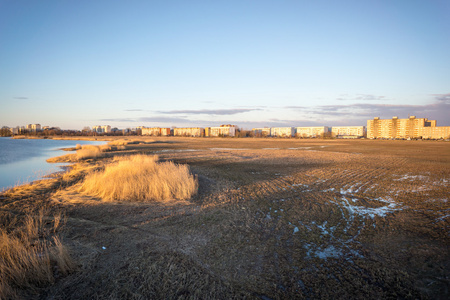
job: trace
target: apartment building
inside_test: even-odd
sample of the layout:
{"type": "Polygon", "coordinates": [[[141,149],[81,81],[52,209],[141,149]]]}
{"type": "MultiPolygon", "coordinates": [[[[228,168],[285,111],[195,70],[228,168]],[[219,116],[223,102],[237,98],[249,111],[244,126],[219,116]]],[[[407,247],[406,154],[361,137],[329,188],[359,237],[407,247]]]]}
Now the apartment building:
{"type": "Polygon", "coordinates": [[[437,123],[436,120],[429,120],[426,118],[416,118],[415,116],[411,116],[407,119],[399,119],[398,117],[394,117],[391,119],[381,119],[376,117],[372,120],[367,120],[367,137],[372,139],[375,138],[394,138],[398,139],[421,138],[423,137],[431,139],[448,138],[448,134],[450,127],[436,127],[437,123]]]}
{"type": "Polygon", "coordinates": [[[110,133],[111,131],[111,126],[109,125],[99,125],[97,126],[93,126],[92,129],[94,132],[101,133],[110,133]]]}
{"type": "Polygon", "coordinates": [[[150,128],[142,127],[141,129],[142,135],[157,136],[169,136],[171,132],[170,128],[166,128],[154,127],[150,128]]]}
{"type": "Polygon", "coordinates": [[[292,127],[272,127],[271,130],[270,135],[273,137],[293,137],[295,133],[294,128],[292,127]]]}
{"type": "Polygon", "coordinates": [[[29,124],[26,126],[26,130],[33,132],[36,132],[41,130],[41,125],[39,124],[29,124]]]}
{"type": "Polygon", "coordinates": [[[332,137],[339,138],[361,138],[365,136],[366,134],[366,130],[365,126],[332,126],[331,131],[332,137]]]}
{"type": "Polygon", "coordinates": [[[424,127],[420,128],[420,136],[424,139],[446,139],[450,138],[450,126],[439,126],[441,127],[435,126],[436,127],[431,126],[429,127],[424,127]]]}
{"type": "Polygon", "coordinates": [[[193,128],[174,128],[173,131],[174,136],[183,136],[196,137],[200,137],[205,135],[205,128],[195,127],[193,128]]]}
{"type": "Polygon", "coordinates": [[[222,125],[219,127],[209,127],[205,129],[205,136],[218,137],[226,137],[224,136],[234,137],[236,134],[237,130],[237,126],[235,125],[222,125]]]}
{"type": "Polygon", "coordinates": [[[322,137],[327,133],[329,132],[329,127],[325,126],[320,126],[322,127],[296,127],[295,130],[295,136],[301,138],[311,138],[322,137]]]}
{"type": "Polygon", "coordinates": [[[271,132],[271,128],[266,127],[264,128],[253,128],[252,131],[254,136],[257,137],[265,137],[270,136],[271,132]]]}

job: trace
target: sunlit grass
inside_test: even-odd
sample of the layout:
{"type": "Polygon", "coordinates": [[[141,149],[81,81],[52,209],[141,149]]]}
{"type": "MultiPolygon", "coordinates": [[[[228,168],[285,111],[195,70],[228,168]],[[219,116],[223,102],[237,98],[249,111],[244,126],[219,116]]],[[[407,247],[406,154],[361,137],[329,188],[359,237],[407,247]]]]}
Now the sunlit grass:
{"type": "MultiPolygon", "coordinates": [[[[3,224],[5,228],[0,228],[0,299],[12,299],[18,297],[18,289],[24,289],[31,290],[55,282],[55,271],[58,270],[58,273],[65,275],[75,269],[75,265],[66,248],[55,233],[60,227],[62,222],[62,218],[61,214],[57,214],[52,218],[51,227],[47,225],[49,218],[43,210],[40,210],[36,216],[28,215],[23,222],[21,226],[16,226],[18,221],[16,218],[7,217],[6,219],[8,224],[3,224]]],[[[2,216],[2,224],[5,220],[5,216],[2,216]]]]}
{"type": "Polygon", "coordinates": [[[80,160],[90,158],[95,158],[102,157],[104,153],[105,152],[111,150],[111,147],[108,145],[101,145],[97,146],[91,145],[85,145],[80,148],[82,149],[78,149],[76,155],[77,159],[80,160]]]}
{"type": "Polygon", "coordinates": [[[107,200],[149,201],[150,200],[168,200],[172,199],[183,200],[188,199],[198,192],[198,180],[190,173],[188,165],[178,165],[171,162],[158,162],[158,156],[135,155],[130,157],[126,157],[116,158],[114,163],[108,166],[102,171],[93,172],[86,177],[81,188],[82,192],[107,200]]]}

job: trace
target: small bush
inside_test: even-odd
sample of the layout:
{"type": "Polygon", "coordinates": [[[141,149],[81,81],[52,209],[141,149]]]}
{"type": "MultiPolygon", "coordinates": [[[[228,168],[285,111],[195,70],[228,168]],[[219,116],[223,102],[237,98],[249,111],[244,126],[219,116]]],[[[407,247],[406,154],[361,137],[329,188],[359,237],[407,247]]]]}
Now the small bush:
{"type": "Polygon", "coordinates": [[[147,144],[155,142],[152,140],[140,141],[142,140],[130,140],[120,139],[118,140],[112,141],[108,143],[108,145],[113,146],[123,146],[130,145],[143,144],[147,144]]]}
{"type": "Polygon", "coordinates": [[[109,165],[102,171],[93,172],[86,177],[80,190],[88,194],[107,200],[119,200],[140,201],[177,199],[182,200],[188,199],[198,192],[198,181],[194,176],[190,174],[188,166],[184,165],[178,165],[171,162],[158,163],[158,156],[135,155],[127,158],[117,158],[113,164],[109,165]]]}
{"type": "Polygon", "coordinates": [[[90,145],[84,145],[78,150],[77,151],[76,155],[78,160],[80,160],[90,158],[95,158],[103,156],[103,152],[105,152],[111,150],[111,147],[108,145],[102,145],[98,146],[90,145]]]}

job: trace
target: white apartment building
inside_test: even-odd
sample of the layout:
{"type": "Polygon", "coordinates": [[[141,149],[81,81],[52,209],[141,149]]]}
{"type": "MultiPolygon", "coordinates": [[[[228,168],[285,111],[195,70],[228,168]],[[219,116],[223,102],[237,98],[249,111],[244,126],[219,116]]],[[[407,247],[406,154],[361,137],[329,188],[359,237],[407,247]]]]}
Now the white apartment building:
{"type": "Polygon", "coordinates": [[[142,127],[144,128],[141,128],[142,135],[157,136],[161,135],[160,134],[160,128],[158,127],[148,128],[142,127]]]}
{"type": "Polygon", "coordinates": [[[204,136],[205,132],[204,128],[196,127],[192,128],[174,128],[173,130],[174,136],[180,136],[199,137],[204,136]]]}
{"type": "Polygon", "coordinates": [[[271,134],[269,134],[273,137],[293,137],[295,132],[293,127],[272,127],[271,130],[271,134]]]}
{"type": "Polygon", "coordinates": [[[271,132],[271,128],[265,127],[263,128],[253,128],[252,131],[254,135],[254,136],[259,137],[265,137],[270,136],[271,132]]]}
{"type": "Polygon", "coordinates": [[[39,124],[28,124],[26,127],[27,130],[30,131],[34,132],[42,130],[41,129],[41,125],[39,124]]]}
{"type": "Polygon", "coordinates": [[[97,126],[93,126],[92,129],[94,132],[101,133],[110,133],[111,131],[111,126],[109,125],[99,125],[97,126]]]}
{"type": "Polygon", "coordinates": [[[170,128],[165,128],[155,127],[151,128],[141,127],[142,135],[159,136],[166,136],[170,135],[170,128]]]}
{"type": "Polygon", "coordinates": [[[211,127],[207,128],[206,136],[207,136],[220,137],[218,136],[225,137],[225,136],[234,137],[236,134],[237,130],[237,126],[235,125],[222,125],[219,127],[211,127]]]}
{"type": "Polygon", "coordinates": [[[332,137],[341,138],[360,138],[365,136],[366,134],[366,130],[365,126],[338,126],[334,127],[334,125],[331,130],[332,136],[332,137]]]}
{"type": "Polygon", "coordinates": [[[296,137],[303,138],[318,137],[322,137],[327,133],[329,132],[329,127],[325,126],[322,126],[318,127],[295,127],[296,137]]]}

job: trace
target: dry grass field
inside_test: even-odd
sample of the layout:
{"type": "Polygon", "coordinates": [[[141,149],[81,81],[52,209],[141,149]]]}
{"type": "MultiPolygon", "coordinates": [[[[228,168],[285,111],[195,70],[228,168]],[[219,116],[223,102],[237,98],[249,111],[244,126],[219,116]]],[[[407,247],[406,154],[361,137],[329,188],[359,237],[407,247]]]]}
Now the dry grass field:
{"type": "Polygon", "coordinates": [[[140,137],[141,142],[111,143],[108,152],[81,158],[74,153],[51,161],[76,162],[71,171],[52,179],[13,189],[0,195],[1,211],[25,216],[25,209],[44,207],[50,211],[64,212],[65,224],[58,234],[76,264],[75,271],[56,277],[50,284],[16,288],[20,297],[42,299],[354,299],[448,299],[450,295],[450,143],[429,141],[313,140],[283,139],[155,138],[150,140],[140,137]],[[159,161],[185,165],[198,180],[198,191],[189,199],[168,199],[142,202],[133,195],[117,200],[106,200],[79,191],[91,172],[103,172],[116,161],[137,155],[159,156],[159,161]]]}

